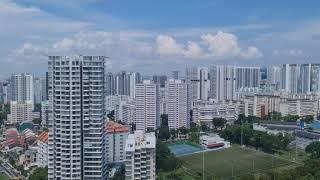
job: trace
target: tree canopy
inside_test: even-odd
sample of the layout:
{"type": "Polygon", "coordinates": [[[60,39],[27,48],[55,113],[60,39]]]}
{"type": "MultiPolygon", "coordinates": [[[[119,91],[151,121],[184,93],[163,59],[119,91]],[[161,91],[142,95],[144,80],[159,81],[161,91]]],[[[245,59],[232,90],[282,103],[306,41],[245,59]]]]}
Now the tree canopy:
{"type": "Polygon", "coordinates": [[[29,180],[47,180],[48,178],[48,169],[46,168],[37,168],[29,178],[29,180]]]}
{"type": "Polygon", "coordinates": [[[305,149],[305,152],[311,156],[312,158],[316,159],[320,159],[320,142],[312,142],[312,143],[308,145],[305,149]]]}
{"type": "Polygon", "coordinates": [[[166,144],[160,141],[157,141],[156,148],[156,167],[157,171],[161,171],[168,172],[176,169],[180,167],[181,167],[181,161],[172,154],[166,144]]]}
{"type": "Polygon", "coordinates": [[[212,122],[215,127],[216,128],[220,128],[221,129],[225,126],[226,122],[227,122],[225,118],[213,118],[212,122]]]}

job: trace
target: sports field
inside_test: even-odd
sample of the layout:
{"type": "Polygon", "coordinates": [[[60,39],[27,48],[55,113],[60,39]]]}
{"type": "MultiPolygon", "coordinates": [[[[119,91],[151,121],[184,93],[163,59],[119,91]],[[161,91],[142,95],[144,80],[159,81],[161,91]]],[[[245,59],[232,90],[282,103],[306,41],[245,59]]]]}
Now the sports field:
{"type": "Polygon", "coordinates": [[[187,154],[191,154],[202,150],[204,149],[200,146],[195,146],[188,144],[172,144],[168,146],[168,147],[172,153],[176,155],[177,156],[185,155],[187,154]]]}
{"type": "Polygon", "coordinates": [[[250,149],[244,148],[239,147],[241,146],[234,146],[230,148],[214,151],[208,151],[208,152],[192,154],[178,157],[183,161],[183,166],[191,174],[197,175],[202,177],[203,167],[203,154],[204,156],[204,165],[205,169],[204,173],[206,178],[213,179],[232,179],[232,177],[239,177],[243,175],[256,173],[261,172],[265,172],[272,169],[286,166],[295,165],[292,162],[282,159],[273,156],[268,154],[250,149]]]}
{"type": "Polygon", "coordinates": [[[0,180],[8,180],[9,178],[7,176],[0,174],[0,180]]]}

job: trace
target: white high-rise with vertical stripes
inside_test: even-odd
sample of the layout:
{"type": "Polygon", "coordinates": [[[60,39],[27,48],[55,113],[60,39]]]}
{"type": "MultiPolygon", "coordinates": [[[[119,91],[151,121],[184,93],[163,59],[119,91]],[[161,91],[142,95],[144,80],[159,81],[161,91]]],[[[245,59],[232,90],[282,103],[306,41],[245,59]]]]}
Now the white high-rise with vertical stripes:
{"type": "Polygon", "coordinates": [[[101,180],[103,172],[103,139],[104,117],[104,80],[105,56],[49,56],[48,68],[49,84],[49,153],[48,176],[49,180],[83,180],[87,179],[94,180],[101,180]]]}

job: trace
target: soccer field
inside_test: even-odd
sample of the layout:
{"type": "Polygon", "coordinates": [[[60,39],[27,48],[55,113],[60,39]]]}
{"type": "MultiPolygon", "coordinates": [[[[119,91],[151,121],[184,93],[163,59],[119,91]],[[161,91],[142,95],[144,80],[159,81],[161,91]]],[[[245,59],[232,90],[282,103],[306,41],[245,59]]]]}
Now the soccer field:
{"type": "Polygon", "coordinates": [[[232,177],[239,177],[243,175],[256,173],[260,172],[264,172],[272,169],[287,166],[295,164],[283,159],[278,158],[268,154],[250,149],[246,148],[242,148],[239,146],[233,146],[233,147],[226,149],[219,150],[182,156],[178,157],[183,161],[183,165],[187,170],[188,172],[202,176],[203,168],[203,155],[204,157],[204,171],[206,178],[213,179],[232,179],[232,177]]]}

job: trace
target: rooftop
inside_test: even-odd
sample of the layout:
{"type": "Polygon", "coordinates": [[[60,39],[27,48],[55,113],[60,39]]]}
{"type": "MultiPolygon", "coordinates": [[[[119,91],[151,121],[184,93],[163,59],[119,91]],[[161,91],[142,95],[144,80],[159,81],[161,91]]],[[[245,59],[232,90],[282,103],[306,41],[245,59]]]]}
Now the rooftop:
{"type": "Polygon", "coordinates": [[[106,125],[106,129],[105,127],[107,133],[122,132],[129,132],[129,128],[123,125],[112,121],[108,121],[106,125]]]}
{"type": "Polygon", "coordinates": [[[49,142],[48,141],[48,132],[47,131],[43,131],[40,135],[39,133],[38,140],[39,140],[45,143],[49,142]]]}

